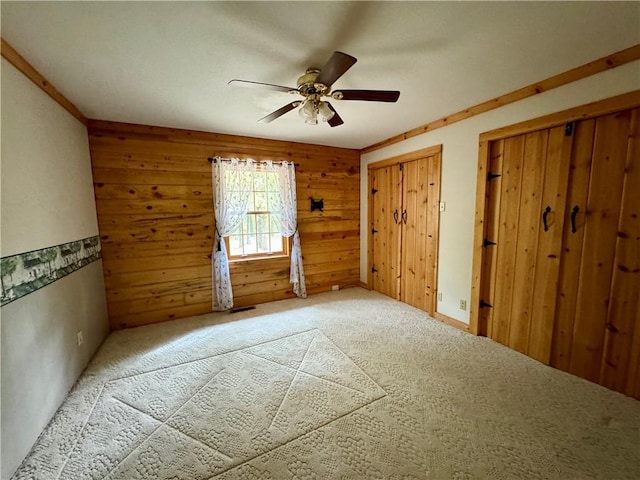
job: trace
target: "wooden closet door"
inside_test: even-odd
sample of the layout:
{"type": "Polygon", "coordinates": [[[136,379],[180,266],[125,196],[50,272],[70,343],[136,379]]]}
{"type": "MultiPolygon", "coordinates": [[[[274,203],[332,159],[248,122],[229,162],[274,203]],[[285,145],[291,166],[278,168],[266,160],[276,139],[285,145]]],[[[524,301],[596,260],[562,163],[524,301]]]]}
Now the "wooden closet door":
{"type": "Polygon", "coordinates": [[[636,384],[639,373],[640,355],[640,109],[635,109],[631,113],[624,174],[621,205],[610,294],[611,300],[608,307],[603,356],[601,364],[600,383],[609,388],[640,398],[640,385],[636,384]]]}
{"type": "Polygon", "coordinates": [[[401,301],[426,311],[426,265],[427,193],[426,182],[428,171],[427,161],[422,159],[403,164],[403,208],[401,217],[402,223],[401,271],[400,296],[401,301]]]}
{"type": "Polygon", "coordinates": [[[487,238],[486,247],[491,252],[486,261],[491,263],[483,270],[483,298],[486,294],[492,307],[487,314],[489,336],[501,343],[549,364],[554,320],[560,253],[571,147],[571,138],[563,126],[491,142],[492,174],[499,175],[491,180],[492,184],[488,189],[488,221],[485,232],[496,237],[487,238]]]}
{"type": "MultiPolygon", "coordinates": [[[[583,237],[579,266],[563,266],[563,285],[572,281],[577,284],[570,353],[566,350],[561,352],[564,358],[569,358],[569,372],[597,383],[602,383],[618,390],[624,390],[638,308],[638,273],[626,275],[638,267],[638,237],[637,233],[638,211],[637,193],[631,190],[638,190],[638,160],[637,143],[634,152],[633,139],[637,142],[637,110],[609,115],[595,119],[589,181],[586,191],[586,204],[575,204],[580,209],[576,215],[576,235],[583,237]],[[632,132],[632,116],[636,130],[632,132]],[[635,230],[635,238],[627,237],[635,230]]],[[[572,187],[580,191],[584,189],[584,184],[572,183],[572,187]]]]}
{"type": "Polygon", "coordinates": [[[436,288],[435,267],[437,255],[437,243],[434,233],[438,227],[439,212],[438,207],[439,193],[438,189],[440,174],[439,154],[403,164],[403,209],[401,217],[402,223],[401,268],[400,299],[404,302],[433,314],[435,310],[435,296],[436,288]]]}
{"type": "Polygon", "coordinates": [[[372,235],[372,253],[373,263],[372,286],[374,290],[399,300],[400,262],[400,253],[401,231],[400,227],[402,208],[402,173],[397,165],[372,170],[372,188],[377,191],[372,196],[372,229],[376,231],[372,235]]]}

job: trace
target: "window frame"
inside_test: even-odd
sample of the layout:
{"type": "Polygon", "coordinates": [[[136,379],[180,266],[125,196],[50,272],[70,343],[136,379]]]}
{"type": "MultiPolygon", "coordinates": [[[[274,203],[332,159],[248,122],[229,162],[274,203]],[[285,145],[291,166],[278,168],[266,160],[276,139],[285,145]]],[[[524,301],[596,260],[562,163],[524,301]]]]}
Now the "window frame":
{"type": "MultiPolygon", "coordinates": [[[[281,235],[283,247],[282,251],[272,252],[260,252],[251,254],[237,255],[231,254],[230,236],[224,237],[224,239],[227,250],[228,261],[231,263],[236,262],[277,258],[285,258],[290,256],[291,250],[291,237],[285,237],[281,235]]],[[[268,210],[263,211],[253,210],[249,210],[246,215],[272,215],[272,211],[268,210]]],[[[252,193],[254,196],[254,208],[255,206],[255,180],[254,182],[252,193]]],[[[256,171],[262,170],[258,165],[256,171]]],[[[267,193],[270,191],[266,190],[263,192],[267,193]]],[[[245,235],[241,235],[243,238],[245,235]]]]}

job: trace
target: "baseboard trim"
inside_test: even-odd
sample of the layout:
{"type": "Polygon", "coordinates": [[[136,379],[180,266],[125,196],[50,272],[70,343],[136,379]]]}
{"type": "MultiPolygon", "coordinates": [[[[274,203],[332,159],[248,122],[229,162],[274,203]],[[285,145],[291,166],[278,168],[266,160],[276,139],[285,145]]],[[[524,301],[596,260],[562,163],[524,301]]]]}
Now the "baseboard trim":
{"type": "Polygon", "coordinates": [[[452,326],[460,330],[470,333],[469,324],[460,321],[447,316],[436,311],[433,315],[434,318],[442,322],[452,326]]]}
{"type": "Polygon", "coordinates": [[[370,290],[370,289],[367,283],[366,282],[359,281],[357,282],[357,286],[358,286],[365,289],[370,290]]]}

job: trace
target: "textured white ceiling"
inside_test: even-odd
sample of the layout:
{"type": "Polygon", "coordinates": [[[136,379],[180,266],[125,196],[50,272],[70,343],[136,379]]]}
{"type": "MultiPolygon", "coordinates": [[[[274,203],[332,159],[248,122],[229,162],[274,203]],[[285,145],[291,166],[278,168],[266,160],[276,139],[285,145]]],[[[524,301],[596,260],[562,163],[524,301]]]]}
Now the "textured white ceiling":
{"type": "Polygon", "coordinates": [[[361,148],[441,117],[623,49],[640,42],[640,2],[15,2],[1,1],[1,35],[89,118],[210,131],[354,148],[361,148]],[[389,89],[402,91],[397,104],[332,101],[346,123],[333,129],[325,124],[309,126],[293,111],[269,124],[257,124],[258,119],[293,100],[289,94],[228,86],[227,81],[236,78],[295,87],[297,78],[310,66],[321,67],[336,49],[357,57],[359,61],[333,85],[337,89],[389,89]]]}

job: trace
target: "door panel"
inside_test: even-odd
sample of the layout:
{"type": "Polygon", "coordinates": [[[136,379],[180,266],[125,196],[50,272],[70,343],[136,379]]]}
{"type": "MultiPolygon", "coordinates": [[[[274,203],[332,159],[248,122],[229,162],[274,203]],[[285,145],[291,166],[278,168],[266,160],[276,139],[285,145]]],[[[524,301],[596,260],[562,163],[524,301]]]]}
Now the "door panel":
{"type": "MultiPolygon", "coordinates": [[[[500,225],[499,221],[501,204],[501,179],[503,167],[504,139],[490,143],[490,149],[488,171],[492,177],[486,190],[486,201],[487,205],[485,209],[486,214],[484,240],[493,243],[485,245],[484,249],[483,262],[484,281],[482,282],[480,298],[490,305],[495,304],[495,286],[497,274],[497,254],[495,244],[499,237],[500,225]]],[[[480,323],[489,338],[494,338],[493,321],[493,315],[494,309],[490,307],[480,308],[480,323]]]]}
{"type": "MultiPolygon", "coordinates": [[[[638,318],[640,314],[640,119],[640,109],[635,109],[631,115],[626,158],[626,164],[622,192],[621,210],[618,226],[608,311],[600,376],[600,383],[612,389],[632,394],[633,390],[627,387],[627,378],[631,377],[631,361],[635,329],[640,329],[638,318]]],[[[640,349],[640,339],[636,338],[635,350],[640,349]]]]}
{"type": "Polygon", "coordinates": [[[535,280],[530,287],[533,292],[532,298],[530,331],[529,329],[527,355],[549,365],[550,362],[558,287],[558,282],[567,194],[569,170],[573,137],[565,133],[565,126],[550,129],[546,157],[546,164],[542,190],[541,212],[549,206],[551,210],[547,216],[548,231],[544,231],[544,225],[538,219],[539,235],[536,248],[535,269],[535,280]]]}
{"type": "Polygon", "coordinates": [[[426,298],[426,311],[432,315],[436,312],[437,300],[437,272],[439,241],[439,208],[440,194],[441,172],[441,153],[438,153],[428,159],[427,190],[427,198],[426,243],[426,298]]]}
{"type": "Polygon", "coordinates": [[[521,182],[519,200],[519,215],[517,225],[513,234],[517,240],[515,252],[514,276],[512,282],[513,291],[509,319],[509,333],[508,346],[522,353],[527,353],[529,331],[534,289],[532,287],[535,280],[536,257],[541,217],[542,188],[545,170],[548,135],[546,130],[525,135],[524,140],[521,182]]]}
{"type": "Polygon", "coordinates": [[[372,196],[373,222],[373,228],[378,232],[372,235],[373,246],[372,250],[374,267],[377,271],[372,276],[374,290],[397,299],[399,295],[399,275],[400,227],[399,223],[402,204],[402,178],[398,166],[390,166],[373,170],[372,179],[372,187],[378,191],[372,196]],[[394,220],[394,212],[398,221],[394,220]]]}
{"type": "Polygon", "coordinates": [[[578,289],[570,367],[569,372],[595,382],[599,382],[601,361],[603,352],[613,265],[627,152],[627,139],[630,123],[630,111],[597,118],[596,124],[590,180],[586,210],[586,218],[578,289]]]}
{"type": "Polygon", "coordinates": [[[400,300],[421,309],[426,309],[426,237],[427,215],[427,196],[426,179],[428,174],[426,161],[417,160],[403,164],[403,192],[404,198],[402,216],[402,244],[401,277],[400,300]]]}
{"type": "MultiPolygon", "coordinates": [[[[513,284],[516,277],[515,264],[517,241],[516,233],[518,225],[520,192],[522,177],[521,173],[524,154],[524,135],[504,140],[502,177],[500,177],[501,189],[500,199],[501,206],[499,214],[499,233],[496,241],[499,247],[496,251],[496,270],[499,274],[495,281],[491,331],[493,339],[505,345],[509,345],[511,307],[513,292],[513,284]]],[[[491,209],[496,203],[492,202],[491,209]]]]}
{"type": "Polygon", "coordinates": [[[583,238],[585,213],[584,212],[587,199],[592,157],[592,150],[595,127],[595,120],[591,119],[576,124],[574,128],[574,139],[570,167],[569,189],[567,196],[565,220],[569,217],[569,226],[564,228],[563,236],[558,298],[552,345],[551,365],[563,370],[569,371],[575,313],[583,238]],[[572,231],[571,220],[572,211],[578,205],[578,210],[573,214],[576,231],[572,231]]]}

